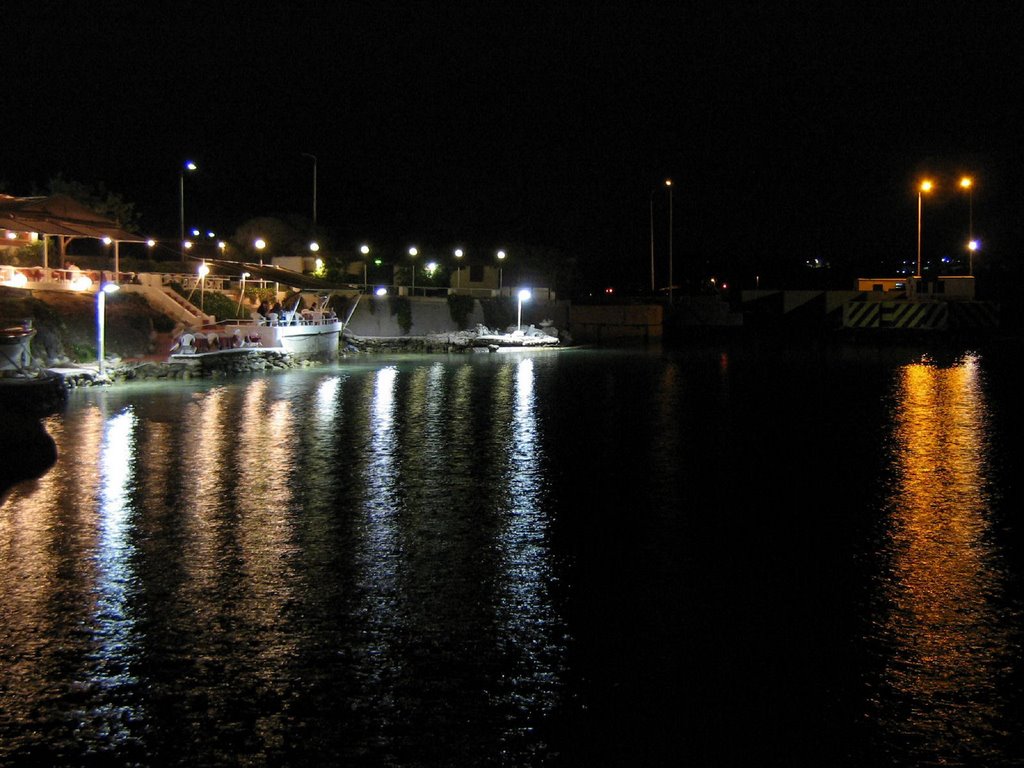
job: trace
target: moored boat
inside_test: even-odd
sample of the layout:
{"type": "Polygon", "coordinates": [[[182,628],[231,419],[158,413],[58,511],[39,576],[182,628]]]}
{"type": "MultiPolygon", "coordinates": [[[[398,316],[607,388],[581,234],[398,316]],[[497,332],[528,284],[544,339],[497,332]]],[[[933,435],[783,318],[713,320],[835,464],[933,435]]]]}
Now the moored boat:
{"type": "Polygon", "coordinates": [[[314,307],[300,311],[296,309],[264,317],[255,313],[252,320],[228,320],[182,331],[175,340],[171,350],[170,361],[179,362],[205,357],[244,354],[269,351],[286,353],[296,359],[328,361],[337,359],[343,322],[327,306],[327,297],[321,297],[314,307]]]}

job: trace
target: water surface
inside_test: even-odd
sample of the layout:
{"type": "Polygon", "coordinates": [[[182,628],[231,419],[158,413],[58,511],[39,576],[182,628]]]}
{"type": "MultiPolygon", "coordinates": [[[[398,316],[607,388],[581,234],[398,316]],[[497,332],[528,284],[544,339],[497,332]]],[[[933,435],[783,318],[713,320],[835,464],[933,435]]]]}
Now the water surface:
{"type": "Polygon", "coordinates": [[[610,765],[821,765],[1018,764],[1024,760],[1020,612],[1024,546],[1016,481],[1022,431],[1011,371],[1017,348],[945,350],[731,346],[685,350],[575,350],[342,361],[338,365],[226,382],[145,384],[76,391],[66,412],[46,420],[60,459],[42,479],[15,488],[0,509],[0,758],[7,763],[95,764],[610,765]]]}

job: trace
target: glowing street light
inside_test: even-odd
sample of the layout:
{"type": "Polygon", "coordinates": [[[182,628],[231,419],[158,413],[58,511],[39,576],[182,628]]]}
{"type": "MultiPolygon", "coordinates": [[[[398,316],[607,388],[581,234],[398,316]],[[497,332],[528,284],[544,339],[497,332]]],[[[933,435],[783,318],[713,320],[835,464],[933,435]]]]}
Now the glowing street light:
{"type": "Polygon", "coordinates": [[[922,270],[921,253],[922,231],[922,205],[923,195],[931,191],[934,186],[932,181],[926,179],[921,182],[918,189],[917,236],[917,265],[915,277],[920,280],[922,270]]]}
{"type": "Polygon", "coordinates": [[[198,274],[200,278],[201,292],[201,308],[204,313],[205,311],[205,277],[210,271],[208,266],[205,261],[198,267],[198,274]]]}
{"type": "Polygon", "coordinates": [[[184,178],[186,170],[190,172],[197,170],[197,165],[191,161],[185,161],[179,172],[179,189],[180,211],[180,235],[179,244],[181,261],[184,262],[185,258],[185,251],[187,247],[185,243],[185,230],[184,199],[184,178]]]}
{"type": "Polygon", "coordinates": [[[531,292],[527,289],[521,289],[518,293],[517,325],[517,332],[521,332],[521,325],[522,305],[524,301],[529,301],[531,298],[531,292]]]}
{"type": "Polygon", "coordinates": [[[973,178],[971,177],[965,176],[960,179],[959,184],[960,188],[967,191],[969,200],[969,233],[968,238],[969,242],[974,242],[973,233],[973,178]]]}
{"type": "MultiPolygon", "coordinates": [[[[464,255],[464,251],[460,248],[456,248],[454,251],[454,255],[456,259],[461,259],[464,255]]],[[[460,288],[461,276],[461,263],[457,267],[457,289],[460,288]]]]}
{"type": "MultiPolygon", "coordinates": [[[[413,296],[415,293],[415,263],[413,260],[412,269],[411,289],[413,296]]],[[[408,250],[408,254],[414,259],[418,254],[418,249],[415,247],[410,247],[408,250]]]]}
{"type": "Polygon", "coordinates": [[[108,282],[103,284],[97,294],[97,342],[98,370],[101,377],[105,371],[105,298],[107,293],[113,293],[120,289],[116,283],[108,282]]]}
{"type": "Polygon", "coordinates": [[[363,285],[364,290],[368,283],[367,276],[367,261],[366,257],[370,254],[370,247],[366,244],[361,244],[359,251],[364,257],[363,261],[364,281],[363,285]]]}
{"type": "Polygon", "coordinates": [[[499,295],[502,289],[502,269],[501,262],[506,258],[506,254],[504,250],[499,250],[496,255],[499,262],[499,295]]]}
{"type": "Polygon", "coordinates": [[[972,239],[968,242],[969,258],[969,275],[973,276],[973,261],[974,253],[980,248],[980,243],[976,240],[972,239]]]}

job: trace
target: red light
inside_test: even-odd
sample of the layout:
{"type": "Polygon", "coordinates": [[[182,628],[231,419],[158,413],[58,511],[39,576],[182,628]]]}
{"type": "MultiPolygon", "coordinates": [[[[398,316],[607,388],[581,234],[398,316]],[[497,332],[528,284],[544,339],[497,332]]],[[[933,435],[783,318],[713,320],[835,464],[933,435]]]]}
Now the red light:
{"type": "Polygon", "coordinates": [[[614,289],[611,287],[606,287],[605,289],[605,293],[609,295],[614,293],[614,289]]]}

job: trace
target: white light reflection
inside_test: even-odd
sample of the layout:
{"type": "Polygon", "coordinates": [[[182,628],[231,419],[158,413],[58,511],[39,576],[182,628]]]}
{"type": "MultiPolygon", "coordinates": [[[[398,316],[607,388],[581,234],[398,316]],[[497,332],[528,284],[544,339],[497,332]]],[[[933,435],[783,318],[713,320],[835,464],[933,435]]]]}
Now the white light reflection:
{"type": "Polygon", "coordinates": [[[316,390],[316,413],[321,426],[327,427],[333,423],[336,415],[341,378],[337,376],[331,376],[321,381],[316,390]]]}
{"type": "MultiPolygon", "coordinates": [[[[93,624],[99,646],[97,650],[98,669],[95,674],[96,683],[109,689],[133,684],[135,680],[131,666],[137,654],[136,619],[132,612],[131,601],[136,586],[136,576],[134,572],[135,547],[132,536],[134,510],[130,496],[135,470],[137,418],[130,408],[106,421],[99,457],[100,490],[99,525],[96,556],[96,604],[93,624]]],[[[126,727],[129,721],[141,715],[131,707],[110,703],[102,706],[107,727],[116,731],[126,727]]],[[[115,740],[128,734],[118,734],[115,740]]]]}
{"type": "Polygon", "coordinates": [[[522,358],[515,366],[515,398],[509,435],[506,497],[510,505],[506,510],[502,528],[498,532],[501,558],[498,564],[498,616],[508,647],[514,656],[509,660],[515,671],[507,681],[510,689],[501,691],[501,697],[511,701],[521,701],[528,696],[530,709],[537,712],[549,712],[556,703],[560,687],[561,651],[560,619],[552,603],[548,588],[554,578],[547,539],[549,522],[543,504],[543,457],[537,435],[534,370],[533,358],[522,358]]]}
{"type": "Polygon", "coordinates": [[[366,493],[364,501],[366,514],[359,557],[361,570],[360,587],[364,604],[361,612],[365,615],[365,634],[369,653],[366,660],[370,667],[363,674],[382,679],[398,673],[401,667],[400,654],[392,650],[395,631],[401,620],[399,616],[399,572],[401,565],[401,548],[397,540],[398,491],[395,483],[396,469],[395,399],[398,371],[394,366],[388,366],[377,371],[372,379],[373,397],[370,413],[370,435],[365,467],[366,493]]]}
{"type": "Polygon", "coordinates": [[[874,703],[887,740],[886,751],[895,756],[902,753],[915,764],[988,764],[1006,735],[1002,723],[1007,713],[1000,680],[1013,666],[1012,614],[1004,598],[1005,566],[992,538],[988,488],[990,416],[976,358],[971,355],[948,369],[922,363],[904,367],[896,390],[891,455],[895,485],[890,499],[884,546],[887,563],[879,577],[879,615],[875,639],[884,656],[874,703]]]}

